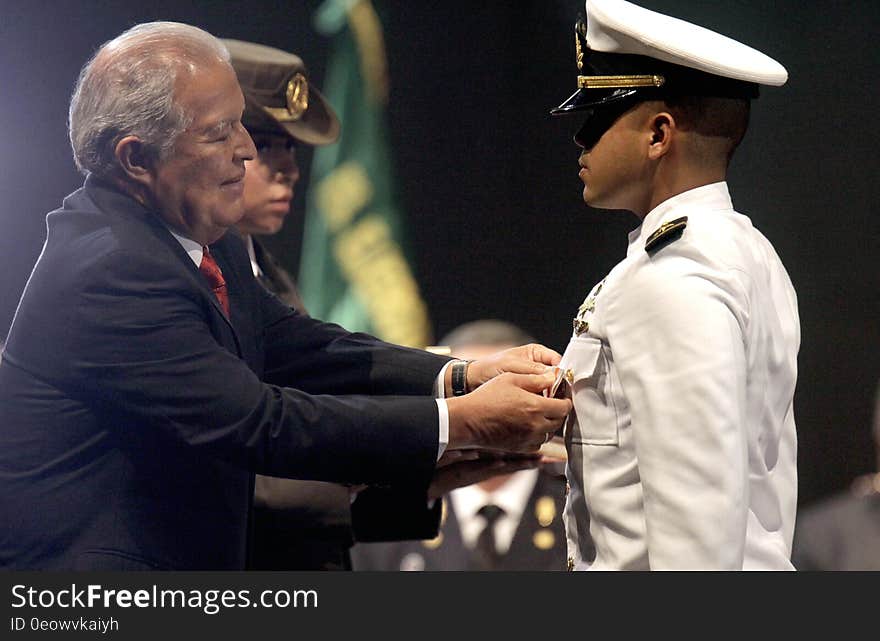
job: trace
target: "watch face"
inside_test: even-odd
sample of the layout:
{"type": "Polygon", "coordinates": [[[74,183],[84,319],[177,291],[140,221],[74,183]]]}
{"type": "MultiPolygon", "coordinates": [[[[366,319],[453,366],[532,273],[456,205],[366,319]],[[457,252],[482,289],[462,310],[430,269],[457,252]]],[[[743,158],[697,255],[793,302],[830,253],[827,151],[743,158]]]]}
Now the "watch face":
{"type": "Polygon", "coordinates": [[[459,362],[452,365],[452,388],[454,396],[460,396],[466,394],[466,372],[468,363],[464,362],[459,362]]]}

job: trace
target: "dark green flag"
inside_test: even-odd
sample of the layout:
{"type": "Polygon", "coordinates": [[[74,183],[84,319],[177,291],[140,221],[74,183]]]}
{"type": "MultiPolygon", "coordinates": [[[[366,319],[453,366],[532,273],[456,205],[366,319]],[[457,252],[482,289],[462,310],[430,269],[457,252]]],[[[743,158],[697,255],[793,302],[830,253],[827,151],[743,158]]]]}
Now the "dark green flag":
{"type": "Polygon", "coordinates": [[[426,308],[402,248],[403,236],[402,217],[394,197],[391,156],[387,139],[384,108],[387,100],[387,70],[381,24],[369,0],[327,0],[316,13],[317,30],[334,38],[322,91],[341,119],[342,131],[339,143],[316,149],[312,165],[310,193],[307,202],[299,282],[306,307],[314,317],[337,323],[352,331],[365,331],[390,342],[422,348],[432,341],[426,308]]]}

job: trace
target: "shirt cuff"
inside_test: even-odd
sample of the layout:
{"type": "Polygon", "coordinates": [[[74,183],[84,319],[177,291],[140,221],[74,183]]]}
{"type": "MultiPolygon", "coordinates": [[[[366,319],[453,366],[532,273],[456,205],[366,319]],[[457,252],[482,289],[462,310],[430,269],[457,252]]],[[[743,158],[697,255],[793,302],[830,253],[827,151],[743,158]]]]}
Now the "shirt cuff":
{"type": "Polygon", "coordinates": [[[438,432],[439,436],[439,440],[437,460],[441,458],[447,447],[449,439],[449,418],[447,405],[445,400],[439,397],[436,401],[438,407],[439,421],[439,427],[438,432]]]}
{"type": "Polygon", "coordinates": [[[455,360],[450,360],[441,369],[435,381],[433,392],[434,397],[440,399],[445,398],[445,375],[447,368],[457,361],[455,360]]]}

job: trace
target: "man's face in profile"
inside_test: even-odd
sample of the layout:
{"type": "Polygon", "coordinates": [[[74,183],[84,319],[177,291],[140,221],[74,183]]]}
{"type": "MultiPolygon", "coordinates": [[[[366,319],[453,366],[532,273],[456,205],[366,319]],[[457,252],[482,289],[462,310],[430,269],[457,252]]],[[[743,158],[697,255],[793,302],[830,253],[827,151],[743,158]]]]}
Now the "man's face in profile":
{"type": "Polygon", "coordinates": [[[256,155],[253,143],[240,122],[244,107],[244,100],[234,72],[228,64],[218,62],[200,67],[193,73],[183,70],[178,78],[175,89],[177,106],[193,117],[192,124],[177,138],[174,148],[167,157],[153,166],[153,195],[161,215],[168,223],[192,239],[207,245],[214,242],[241,219],[244,212],[244,163],[256,155]]]}

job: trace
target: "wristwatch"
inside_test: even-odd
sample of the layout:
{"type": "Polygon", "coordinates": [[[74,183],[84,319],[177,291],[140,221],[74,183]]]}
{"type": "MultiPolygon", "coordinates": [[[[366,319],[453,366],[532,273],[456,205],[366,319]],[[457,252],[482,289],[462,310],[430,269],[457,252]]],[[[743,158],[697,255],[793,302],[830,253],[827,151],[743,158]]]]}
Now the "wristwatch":
{"type": "Polygon", "coordinates": [[[461,396],[467,394],[467,370],[468,366],[471,361],[467,360],[462,360],[454,362],[451,366],[452,368],[451,377],[451,383],[453,396],[461,396]]]}

